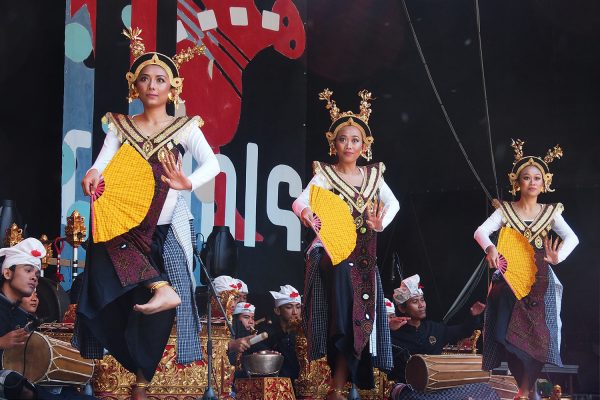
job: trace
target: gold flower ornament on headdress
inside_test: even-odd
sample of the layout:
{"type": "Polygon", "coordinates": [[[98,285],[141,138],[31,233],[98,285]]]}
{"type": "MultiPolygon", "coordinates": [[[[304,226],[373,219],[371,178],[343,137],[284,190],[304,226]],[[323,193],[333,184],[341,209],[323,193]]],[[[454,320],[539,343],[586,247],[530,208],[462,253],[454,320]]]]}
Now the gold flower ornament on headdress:
{"type": "Polygon", "coordinates": [[[156,52],[146,52],[141,34],[142,30],[138,27],[134,28],[124,29],[122,33],[130,40],[130,49],[134,60],[126,76],[128,82],[129,90],[128,101],[131,102],[138,96],[135,86],[135,82],[139,74],[144,67],[148,65],[158,65],[166,71],[171,85],[175,93],[168,98],[174,103],[175,107],[184,102],[180,97],[183,87],[183,78],[180,77],[179,70],[182,64],[192,59],[197,55],[201,55],[205,53],[205,45],[196,45],[183,50],[172,57],[156,52]]]}
{"type": "Polygon", "coordinates": [[[335,139],[339,131],[346,126],[355,126],[361,133],[364,144],[364,149],[361,154],[367,161],[371,161],[372,155],[371,146],[374,140],[370,128],[368,124],[370,115],[372,111],[370,102],[373,98],[371,92],[364,90],[357,92],[361,100],[359,106],[359,113],[355,113],[351,111],[341,112],[332,98],[333,92],[326,88],[323,92],[319,93],[319,99],[327,102],[326,109],[329,110],[330,116],[332,122],[329,129],[325,134],[329,144],[329,155],[335,155],[335,139]]]}
{"type": "Polygon", "coordinates": [[[528,166],[534,166],[539,169],[542,174],[544,182],[542,192],[551,192],[555,191],[551,187],[553,174],[550,173],[549,166],[555,159],[560,159],[563,155],[563,151],[561,147],[557,145],[547,151],[546,155],[543,158],[539,156],[524,156],[523,151],[524,141],[520,139],[512,140],[511,146],[514,151],[514,160],[511,172],[508,174],[510,183],[512,188],[510,192],[514,195],[520,190],[518,183],[518,178],[521,171],[528,166]]]}

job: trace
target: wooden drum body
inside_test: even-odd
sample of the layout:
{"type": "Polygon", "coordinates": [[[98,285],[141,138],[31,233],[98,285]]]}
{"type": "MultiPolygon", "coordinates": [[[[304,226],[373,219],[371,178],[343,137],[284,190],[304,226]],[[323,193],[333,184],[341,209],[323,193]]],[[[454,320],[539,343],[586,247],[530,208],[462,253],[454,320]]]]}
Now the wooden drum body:
{"type": "Polygon", "coordinates": [[[31,382],[46,385],[86,385],[92,377],[94,370],[94,361],[81,358],[79,351],[67,342],[52,338],[37,332],[33,332],[30,337],[25,347],[14,349],[5,350],[2,357],[3,368],[14,370],[21,373],[31,382]]]}
{"type": "Polygon", "coordinates": [[[482,355],[474,354],[431,355],[422,355],[418,354],[411,356],[407,363],[406,370],[406,382],[419,391],[427,391],[443,389],[459,386],[472,383],[488,382],[490,379],[490,372],[482,370],[482,355]]]}

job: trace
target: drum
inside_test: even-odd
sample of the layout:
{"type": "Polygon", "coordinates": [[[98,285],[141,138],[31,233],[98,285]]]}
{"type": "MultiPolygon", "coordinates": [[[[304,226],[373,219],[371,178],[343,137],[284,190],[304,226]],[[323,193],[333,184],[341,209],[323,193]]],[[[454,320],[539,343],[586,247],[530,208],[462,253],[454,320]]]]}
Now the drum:
{"type": "Polygon", "coordinates": [[[432,355],[421,355],[417,354],[410,357],[406,366],[406,382],[418,390],[425,391],[444,389],[472,383],[488,382],[490,378],[490,372],[482,370],[482,355],[474,354],[432,355]]]}
{"type": "Polygon", "coordinates": [[[513,400],[517,394],[518,390],[518,386],[515,379],[512,375],[491,375],[489,382],[489,384],[496,392],[501,400],[513,400]]]}
{"type": "Polygon", "coordinates": [[[52,338],[37,332],[33,332],[30,337],[25,347],[5,350],[2,356],[2,364],[4,369],[11,369],[23,374],[31,382],[46,385],[86,385],[92,377],[94,370],[94,361],[81,358],[78,350],[66,342],[52,338]]]}

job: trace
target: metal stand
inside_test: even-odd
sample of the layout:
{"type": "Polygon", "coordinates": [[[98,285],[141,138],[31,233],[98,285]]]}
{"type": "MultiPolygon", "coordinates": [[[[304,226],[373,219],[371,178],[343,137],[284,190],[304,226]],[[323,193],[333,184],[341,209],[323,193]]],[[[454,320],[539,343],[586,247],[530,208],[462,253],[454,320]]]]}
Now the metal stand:
{"type": "MultiPolygon", "coordinates": [[[[199,263],[207,278],[208,293],[207,298],[207,342],[206,346],[207,352],[206,356],[207,358],[207,386],[201,400],[219,400],[212,387],[212,338],[211,297],[214,296],[221,311],[222,315],[226,316],[225,310],[218,297],[210,275],[206,267],[200,258],[200,255],[196,248],[196,258],[199,263]]],[[[231,324],[225,316],[225,321],[232,336],[235,337],[235,333],[231,324]]]]}

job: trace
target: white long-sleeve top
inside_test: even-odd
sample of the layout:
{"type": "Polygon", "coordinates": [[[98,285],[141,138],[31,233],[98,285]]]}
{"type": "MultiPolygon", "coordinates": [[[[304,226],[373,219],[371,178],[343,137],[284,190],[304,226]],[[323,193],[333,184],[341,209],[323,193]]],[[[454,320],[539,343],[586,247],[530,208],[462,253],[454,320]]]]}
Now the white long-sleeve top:
{"type": "MultiPolygon", "coordinates": [[[[564,219],[561,214],[557,213],[554,217],[552,224],[552,228],[561,238],[563,242],[561,244],[558,253],[558,261],[563,262],[578,244],[579,240],[578,237],[564,219]]],[[[494,232],[502,228],[504,224],[501,210],[497,209],[483,224],[478,227],[474,234],[474,238],[485,252],[488,247],[493,244],[489,237],[494,232]]]]}
{"type": "MultiPolygon", "coordinates": [[[[303,210],[309,206],[309,198],[311,185],[315,185],[331,191],[332,187],[324,176],[317,172],[310,181],[305,189],[296,200],[292,203],[292,210],[299,218],[303,210]]],[[[399,210],[400,206],[398,201],[389,187],[384,181],[382,176],[380,183],[380,191],[379,196],[387,210],[382,222],[383,229],[389,225],[399,210]]],[[[359,169],[364,176],[363,168],[359,168],[359,169]]]]}
{"type": "MultiPolygon", "coordinates": [[[[199,165],[188,177],[192,184],[192,191],[210,181],[221,171],[216,157],[200,129],[196,123],[188,123],[182,128],[188,131],[179,133],[179,144],[181,144],[184,150],[190,152],[199,165]]],[[[120,148],[121,144],[117,136],[116,127],[111,122],[101,150],[96,160],[90,169],[95,169],[102,173],[112,158],[120,148]]],[[[177,201],[177,190],[169,189],[157,225],[170,224],[177,201]]]]}

